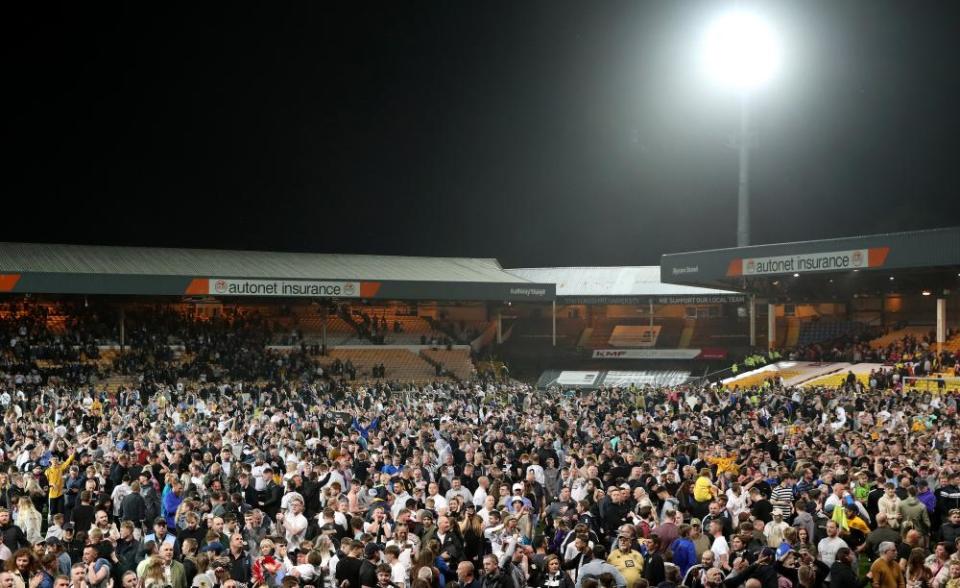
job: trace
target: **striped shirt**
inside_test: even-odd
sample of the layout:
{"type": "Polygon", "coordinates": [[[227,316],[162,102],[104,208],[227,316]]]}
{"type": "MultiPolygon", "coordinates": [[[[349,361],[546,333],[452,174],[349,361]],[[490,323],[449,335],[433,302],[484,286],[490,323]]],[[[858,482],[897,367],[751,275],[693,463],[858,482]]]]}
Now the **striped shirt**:
{"type": "Polygon", "coordinates": [[[773,489],[770,501],[774,508],[779,508],[782,512],[785,518],[789,516],[793,513],[793,502],[794,496],[792,487],[779,485],[773,489]]]}

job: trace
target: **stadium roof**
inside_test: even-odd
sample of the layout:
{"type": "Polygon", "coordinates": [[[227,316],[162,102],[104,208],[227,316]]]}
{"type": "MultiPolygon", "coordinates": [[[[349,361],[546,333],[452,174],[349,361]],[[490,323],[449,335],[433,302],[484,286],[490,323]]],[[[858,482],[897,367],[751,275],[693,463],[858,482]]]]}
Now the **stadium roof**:
{"type": "Polygon", "coordinates": [[[733,291],[663,283],[659,266],[631,266],[627,267],[572,267],[507,269],[506,271],[526,280],[542,283],[555,283],[558,302],[571,303],[640,303],[650,301],[665,303],[677,303],[660,298],[685,297],[704,297],[720,301],[725,298],[742,299],[742,295],[733,291]]]}
{"type": "Polygon", "coordinates": [[[947,228],[790,243],[773,244],[664,255],[661,260],[661,278],[664,282],[691,286],[725,288],[765,295],[774,300],[832,300],[857,295],[875,295],[887,293],[948,293],[960,287],[960,227],[947,228]]]}
{"type": "Polygon", "coordinates": [[[553,285],[535,284],[503,270],[495,259],[299,253],[162,248],[0,243],[0,291],[96,294],[215,295],[259,296],[453,299],[552,300],[553,285]]]}

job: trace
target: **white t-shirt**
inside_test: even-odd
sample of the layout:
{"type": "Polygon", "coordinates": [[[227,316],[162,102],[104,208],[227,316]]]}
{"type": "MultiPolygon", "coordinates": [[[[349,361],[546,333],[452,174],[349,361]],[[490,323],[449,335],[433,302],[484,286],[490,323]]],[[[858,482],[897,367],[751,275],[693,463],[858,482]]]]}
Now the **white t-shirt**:
{"type": "Polygon", "coordinates": [[[820,560],[828,566],[832,566],[836,559],[836,554],[839,549],[848,546],[844,540],[838,537],[831,538],[827,537],[819,540],[817,547],[817,554],[820,560]]]}
{"type": "Polygon", "coordinates": [[[289,512],[284,515],[284,530],[288,545],[298,545],[304,538],[306,530],[308,526],[308,522],[306,518],[302,513],[298,514],[294,514],[289,512]]]}
{"type": "Polygon", "coordinates": [[[722,535],[715,538],[711,546],[711,550],[717,558],[718,560],[723,556],[728,555],[730,551],[728,543],[722,535]]]}
{"type": "Polygon", "coordinates": [[[254,482],[255,490],[259,492],[264,490],[266,486],[266,482],[262,476],[264,469],[268,466],[264,465],[254,465],[251,469],[251,474],[254,478],[254,482]]]}

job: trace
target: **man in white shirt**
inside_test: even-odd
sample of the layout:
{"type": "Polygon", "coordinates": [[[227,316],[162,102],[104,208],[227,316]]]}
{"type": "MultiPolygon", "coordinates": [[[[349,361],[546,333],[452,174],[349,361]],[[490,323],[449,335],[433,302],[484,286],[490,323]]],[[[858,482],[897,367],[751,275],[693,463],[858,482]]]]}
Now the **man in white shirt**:
{"type": "Polygon", "coordinates": [[[434,509],[436,511],[446,511],[448,507],[448,502],[439,492],[439,485],[435,482],[431,482],[428,486],[428,490],[429,494],[427,499],[433,499],[434,509]]]}
{"type": "Polygon", "coordinates": [[[255,464],[251,467],[251,476],[253,477],[255,490],[260,493],[265,489],[267,482],[264,478],[263,473],[268,466],[264,463],[264,455],[261,453],[257,453],[255,464]]]}
{"type": "Polygon", "coordinates": [[[828,566],[832,566],[836,559],[836,554],[839,549],[848,546],[844,540],[839,537],[839,528],[836,522],[832,520],[828,520],[826,524],[826,537],[819,541],[817,547],[817,554],[819,559],[828,566]]]}
{"type": "Polygon", "coordinates": [[[480,476],[477,480],[478,486],[477,490],[473,494],[473,503],[479,511],[484,505],[488,494],[489,480],[486,476],[480,476]]]}
{"type": "Polygon", "coordinates": [[[295,498],[290,501],[290,510],[286,514],[282,513],[278,513],[277,520],[278,525],[282,525],[288,545],[297,546],[304,538],[308,523],[307,519],[303,514],[304,507],[302,499],[295,498]]]}

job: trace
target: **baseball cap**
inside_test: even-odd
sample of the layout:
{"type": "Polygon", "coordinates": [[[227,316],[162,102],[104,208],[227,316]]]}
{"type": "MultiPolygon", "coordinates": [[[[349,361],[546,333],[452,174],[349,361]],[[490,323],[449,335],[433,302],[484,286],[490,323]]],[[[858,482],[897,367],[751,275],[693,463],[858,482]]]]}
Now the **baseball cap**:
{"type": "Polygon", "coordinates": [[[629,490],[631,490],[631,486],[627,483],[623,483],[618,486],[622,489],[629,490]]]}
{"type": "Polygon", "coordinates": [[[65,531],[74,531],[75,529],[75,525],[73,522],[69,522],[65,524],[64,524],[62,528],[65,531]]]}
{"type": "Polygon", "coordinates": [[[523,484],[521,483],[515,483],[513,486],[513,491],[521,490],[522,492],[523,488],[523,484]]]}
{"type": "Polygon", "coordinates": [[[164,517],[156,517],[154,521],[154,525],[160,525],[167,526],[167,523],[164,517]]]}

